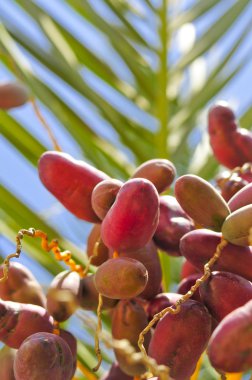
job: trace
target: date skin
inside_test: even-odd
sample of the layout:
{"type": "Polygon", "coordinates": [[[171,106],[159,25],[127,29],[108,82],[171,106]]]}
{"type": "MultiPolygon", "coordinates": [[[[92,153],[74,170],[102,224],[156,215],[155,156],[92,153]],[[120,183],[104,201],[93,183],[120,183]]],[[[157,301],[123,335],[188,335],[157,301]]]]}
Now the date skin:
{"type": "Polygon", "coordinates": [[[252,300],[243,306],[235,310],[226,316],[217,327],[210,339],[208,347],[208,355],[212,366],[221,372],[244,372],[252,368],[252,300]]]}
{"type": "Polygon", "coordinates": [[[153,357],[159,364],[167,365],[170,369],[170,373],[171,377],[177,380],[189,380],[195,369],[198,359],[206,347],[211,334],[212,325],[211,321],[211,317],[205,306],[198,302],[193,300],[189,300],[182,304],[179,314],[166,314],[157,324],[149,345],[149,356],[153,357]]]}
{"type": "MultiPolygon", "coordinates": [[[[180,244],[180,249],[183,256],[202,272],[204,265],[208,262],[215,252],[217,246],[221,240],[221,235],[222,234],[205,229],[201,229],[190,232],[182,237],[180,244]]],[[[212,270],[225,271],[237,274],[252,282],[252,273],[251,269],[252,263],[252,247],[247,246],[243,247],[228,243],[226,247],[222,251],[220,256],[216,263],[213,265],[212,270]]]]}
{"type": "Polygon", "coordinates": [[[79,160],[76,160],[68,154],[54,151],[46,151],[41,157],[38,163],[38,169],[40,180],[50,193],[54,195],[69,211],[77,217],[86,221],[94,223],[99,222],[100,220],[92,208],[91,201],[92,192],[95,186],[101,181],[109,178],[106,174],[83,161],[79,160]]]}
{"type": "Polygon", "coordinates": [[[232,169],[238,166],[242,166],[244,163],[252,161],[252,133],[244,128],[240,128],[237,122],[233,111],[226,102],[220,102],[217,104],[212,106],[208,115],[208,129],[210,142],[214,155],[218,162],[228,168],[232,169]]]}
{"type": "Polygon", "coordinates": [[[105,245],[111,249],[117,251],[125,251],[143,248],[151,239],[153,236],[157,227],[159,216],[159,196],[157,190],[151,182],[145,179],[136,178],[127,181],[121,188],[118,193],[115,201],[102,222],[101,233],[101,237],[105,245]]]}
{"type": "Polygon", "coordinates": [[[46,310],[42,307],[36,305],[28,304],[23,304],[15,302],[10,301],[6,301],[0,300],[0,340],[9,346],[9,347],[18,349],[24,340],[29,336],[33,334],[41,331],[51,333],[53,332],[54,324],[53,317],[48,314],[46,310]]]}
{"type": "Polygon", "coordinates": [[[243,306],[247,302],[252,299],[252,286],[251,282],[247,280],[242,277],[232,273],[227,272],[215,271],[217,272],[212,272],[211,276],[200,286],[199,290],[201,298],[204,303],[214,318],[219,322],[228,314],[238,307],[243,306]]]}

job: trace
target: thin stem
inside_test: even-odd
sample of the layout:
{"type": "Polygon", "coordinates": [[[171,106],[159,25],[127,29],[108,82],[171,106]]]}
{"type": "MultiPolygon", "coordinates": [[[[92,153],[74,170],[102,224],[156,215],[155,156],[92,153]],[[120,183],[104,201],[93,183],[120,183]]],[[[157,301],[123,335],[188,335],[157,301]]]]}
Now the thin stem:
{"type": "Polygon", "coordinates": [[[53,334],[58,335],[60,335],[60,326],[58,321],[54,320],[53,324],[54,326],[53,330],[53,334]]]}
{"type": "Polygon", "coordinates": [[[90,372],[88,368],[86,368],[79,360],[77,362],[77,366],[81,373],[84,375],[85,379],[90,380],[97,380],[97,378],[94,374],[90,372]]]}
{"type": "Polygon", "coordinates": [[[25,234],[26,235],[34,238],[35,230],[34,228],[30,228],[29,230],[23,229],[19,230],[19,231],[16,237],[16,252],[8,255],[5,259],[3,263],[3,275],[0,279],[0,283],[3,282],[5,282],[8,278],[9,267],[10,263],[10,259],[15,258],[19,258],[22,250],[22,246],[21,242],[25,234]]]}
{"type": "MultiPolygon", "coordinates": [[[[141,380],[142,378],[146,379],[152,376],[159,376],[159,380],[169,380],[169,368],[163,365],[158,365],[154,359],[147,356],[145,358],[141,352],[136,352],[136,349],[131,345],[129,341],[125,339],[117,340],[113,339],[110,334],[106,331],[100,331],[99,336],[106,346],[108,348],[116,349],[121,355],[123,355],[129,364],[144,364],[146,368],[150,368],[151,371],[141,376],[141,380]]],[[[82,312],[77,312],[77,317],[79,317],[87,326],[93,330],[97,330],[97,326],[94,321],[92,317],[82,312]]]]}
{"type": "Polygon", "coordinates": [[[36,102],[34,97],[31,97],[30,100],[31,103],[33,108],[36,115],[47,132],[51,141],[52,141],[53,147],[56,151],[62,151],[62,150],[59,145],[56,138],[53,133],[50,127],[45,119],[42,114],[36,102]]]}
{"type": "Polygon", "coordinates": [[[97,365],[93,368],[93,371],[96,372],[100,367],[102,361],[102,357],[101,353],[99,340],[100,334],[102,330],[101,309],[102,311],[103,301],[102,296],[99,292],[99,300],[97,310],[97,318],[98,316],[97,326],[95,334],[95,350],[98,361],[97,365]]]}
{"type": "Polygon", "coordinates": [[[172,306],[164,309],[158,313],[154,315],[153,319],[149,323],[143,331],[139,334],[138,345],[140,350],[145,358],[148,358],[144,345],[144,337],[157,322],[164,316],[168,313],[172,314],[176,314],[180,312],[182,304],[192,297],[192,296],[203,282],[205,282],[211,274],[211,268],[218,259],[223,249],[228,243],[223,237],[220,242],[217,246],[214,254],[210,260],[204,265],[204,273],[201,278],[197,279],[195,283],[185,295],[181,296],[181,298],[172,306]]]}
{"type": "Polygon", "coordinates": [[[43,249],[47,252],[51,251],[54,253],[55,259],[59,261],[63,261],[66,265],[70,267],[70,270],[75,271],[81,276],[79,277],[83,277],[87,275],[86,270],[87,269],[78,264],[77,265],[75,261],[72,257],[72,253],[68,250],[63,252],[60,250],[58,241],[54,238],[49,244],[48,241],[48,237],[46,233],[40,230],[35,230],[34,233],[33,237],[37,238],[41,238],[41,245],[43,249]]]}
{"type": "MultiPolygon", "coordinates": [[[[62,151],[62,150],[59,145],[56,138],[53,133],[52,130],[42,114],[38,106],[34,96],[31,96],[30,99],[29,99],[36,115],[47,132],[51,141],[52,141],[53,147],[56,151],[62,151]]],[[[25,82],[25,78],[23,73],[21,73],[16,63],[12,57],[8,54],[1,51],[0,52],[0,56],[4,56],[8,61],[10,67],[13,72],[16,76],[21,82],[25,82]]]]}
{"type": "Polygon", "coordinates": [[[116,251],[114,251],[113,254],[113,259],[114,259],[119,257],[119,253],[116,251]]]}
{"type": "Polygon", "coordinates": [[[15,258],[19,258],[22,250],[22,245],[21,241],[25,235],[30,237],[37,238],[41,239],[41,248],[47,252],[52,251],[54,254],[56,260],[60,261],[64,261],[64,263],[70,267],[70,270],[75,271],[79,274],[80,277],[85,277],[88,272],[90,264],[89,261],[86,268],[76,263],[72,257],[72,253],[68,250],[63,252],[60,250],[58,241],[54,238],[49,244],[48,239],[48,235],[44,232],[40,230],[36,230],[32,228],[27,229],[21,229],[18,233],[16,237],[16,252],[8,255],[5,259],[3,263],[3,275],[0,279],[0,283],[5,282],[8,278],[9,267],[10,263],[10,259],[15,258]]]}

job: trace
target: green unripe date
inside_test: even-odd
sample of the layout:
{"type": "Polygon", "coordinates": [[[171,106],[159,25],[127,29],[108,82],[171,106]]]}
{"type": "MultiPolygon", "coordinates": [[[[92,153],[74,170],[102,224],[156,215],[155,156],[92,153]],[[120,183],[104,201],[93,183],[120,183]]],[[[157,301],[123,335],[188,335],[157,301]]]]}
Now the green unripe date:
{"type": "Polygon", "coordinates": [[[204,227],[219,231],[220,231],[223,223],[226,218],[230,213],[228,205],[222,197],[212,185],[205,180],[195,175],[182,175],[175,183],[175,196],[181,206],[185,211],[195,222],[204,227]]]}
{"type": "Polygon", "coordinates": [[[249,183],[249,184],[245,186],[241,189],[229,200],[228,204],[231,211],[232,212],[233,212],[238,209],[247,205],[252,204],[252,183],[249,183]]]}
{"type": "Polygon", "coordinates": [[[233,212],[228,216],[223,224],[222,229],[222,233],[224,238],[229,242],[236,245],[241,246],[245,246],[252,245],[250,241],[250,230],[252,226],[252,204],[248,205],[240,208],[233,212]]]}

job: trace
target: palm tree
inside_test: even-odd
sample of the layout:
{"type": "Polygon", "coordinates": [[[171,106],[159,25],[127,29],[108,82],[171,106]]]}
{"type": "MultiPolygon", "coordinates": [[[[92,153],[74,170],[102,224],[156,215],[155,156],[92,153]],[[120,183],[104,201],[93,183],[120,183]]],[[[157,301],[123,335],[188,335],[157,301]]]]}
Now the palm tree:
{"type": "MultiPolygon", "coordinates": [[[[0,111],[0,122],[2,157],[8,155],[6,164],[1,161],[2,183],[0,189],[0,219],[3,247],[11,248],[18,230],[32,226],[46,231],[51,238],[58,237],[63,248],[71,248],[77,261],[86,260],[83,249],[90,226],[72,216],[51,197],[38,182],[36,167],[38,159],[44,151],[55,147],[48,133],[44,128],[46,123],[63,150],[69,152],[76,158],[84,159],[113,177],[124,180],[129,177],[135,167],[146,160],[157,157],[166,158],[174,162],[179,175],[188,172],[195,173],[207,179],[212,179],[219,169],[208,145],[205,114],[209,104],[222,95],[227,87],[234,86],[251,62],[250,49],[241,51],[247,42],[251,27],[251,2],[247,0],[226,2],[220,0],[176,1],[78,0],[52,1],[9,0],[0,5],[0,52],[2,60],[1,70],[8,78],[12,75],[22,80],[27,86],[36,101],[11,112],[0,111]]],[[[24,242],[25,253],[39,264],[39,270],[46,269],[48,274],[55,275],[63,267],[48,254],[43,254],[37,241],[27,238],[24,242]]],[[[178,280],[177,274],[180,261],[161,255],[162,266],[166,268],[164,281],[167,287],[178,280]]],[[[95,361],[93,350],[89,352],[86,347],[90,347],[90,335],[80,336],[79,357],[88,368],[92,367],[95,361]]],[[[251,99],[246,99],[246,108],[240,112],[241,125],[246,128],[250,128],[251,99]]],[[[209,368],[208,378],[213,380],[214,376],[209,368]]],[[[109,353],[104,360],[112,360],[109,353]]],[[[2,248],[1,257],[6,256],[2,248]]]]}

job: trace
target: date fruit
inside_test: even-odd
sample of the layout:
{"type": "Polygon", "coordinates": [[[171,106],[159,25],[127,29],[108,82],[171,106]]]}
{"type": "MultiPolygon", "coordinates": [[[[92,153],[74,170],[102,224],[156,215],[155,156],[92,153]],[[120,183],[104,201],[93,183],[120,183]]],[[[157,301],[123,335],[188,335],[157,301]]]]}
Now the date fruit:
{"type": "MultiPolygon", "coordinates": [[[[182,255],[201,271],[203,271],[204,266],[214,254],[217,246],[221,241],[221,233],[219,233],[205,229],[198,229],[183,236],[180,243],[180,248],[182,255]]],[[[243,277],[252,282],[252,274],[251,270],[252,262],[252,247],[246,246],[247,247],[238,246],[228,243],[221,252],[220,256],[216,263],[213,265],[212,270],[225,271],[234,273],[243,277]]]]}
{"type": "Polygon", "coordinates": [[[179,177],[175,183],[175,196],[181,206],[185,211],[195,222],[203,227],[219,231],[221,230],[222,225],[226,218],[230,213],[229,207],[223,198],[213,186],[205,180],[198,176],[189,174],[179,177]]]}
{"type": "Polygon", "coordinates": [[[233,212],[228,216],[223,224],[221,232],[222,232],[224,238],[229,242],[236,245],[241,246],[245,246],[252,245],[250,239],[251,241],[250,231],[252,224],[252,204],[249,204],[238,209],[233,212]]]}
{"type": "Polygon", "coordinates": [[[9,82],[5,81],[7,82],[1,82],[0,85],[0,109],[4,109],[6,110],[21,106],[28,102],[29,98],[29,93],[27,89],[22,83],[18,82],[9,82]]]}
{"type": "Polygon", "coordinates": [[[215,330],[209,342],[208,349],[208,355],[210,362],[214,368],[220,372],[244,372],[252,368],[252,300],[243,306],[236,309],[223,319],[215,330]]]}
{"type": "Polygon", "coordinates": [[[242,166],[244,163],[252,161],[252,133],[244,128],[239,128],[233,111],[226,102],[219,102],[210,108],[208,118],[208,130],[210,139],[210,143],[215,157],[219,163],[231,169],[232,169],[238,166],[242,166]]]}
{"type": "Polygon", "coordinates": [[[59,336],[55,334],[45,333],[39,332],[28,337],[22,344],[17,352],[14,363],[14,371],[16,380],[42,380],[46,379],[49,380],[71,380],[73,368],[73,360],[70,348],[66,342],[59,336]]]}
{"type": "Polygon", "coordinates": [[[174,314],[166,314],[158,323],[150,341],[148,354],[156,360],[158,364],[167,365],[170,369],[170,376],[177,380],[189,380],[195,369],[198,359],[205,349],[211,334],[211,316],[204,305],[194,300],[187,300],[181,307],[180,313],[174,314]]]}
{"type": "Polygon", "coordinates": [[[235,309],[243,305],[247,302],[252,299],[252,283],[242,277],[232,273],[218,271],[220,272],[213,272],[210,276],[205,282],[201,284],[199,290],[201,298],[203,302],[206,306],[211,314],[217,321],[221,321],[224,317],[235,309]]]}
{"type": "MultiPolygon", "coordinates": [[[[120,300],[113,312],[112,321],[112,335],[114,339],[127,339],[137,352],[139,351],[138,344],[138,339],[140,332],[148,325],[147,317],[143,308],[136,300],[132,299],[133,300],[120,300]]],[[[119,365],[122,371],[128,375],[135,376],[143,374],[146,370],[145,366],[141,364],[135,364],[129,363],[126,357],[122,353],[115,349],[115,355],[119,365]]],[[[147,350],[150,338],[150,333],[147,333],[145,337],[145,347],[147,350]]]]}
{"type": "Polygon", "coordinates": [[[46,189],[51,193],[74,215],[79,218],[89,222],[96,223],[100,221],[100,220],[93,210],[91,203],[91,195],[94,188],[99,182],[109,178],[106,174],[81,160],[76,160],[68,154],[54,151],[46,151],[40,158],[38,165],[39,177],[46,189]]]}
{"type": "Polygon", "coordinates": [[[123,184],[123,182],[115,179],[108,179],[98,183],[93,190],[91,198],[92,207],[95,212],[102,221],[113,204],[119,191],[123,184]]]}
{"type": "Polygon", "coordinates": [[[137,260],[126,257],[118,258],[108,260],[99,267],[94,276],[94,280],[97,291],[104,296],[114,299],[121,299],[132,298],[138,296],[144,289],[147,283],[148,279],[148,274],[147,270],[143,264],[137,260]]]}
{"type": "Polygon", "coordinates": [[[150,241],[154,234],[157,227],[159,215],[159,197],[156,189],[152,183],[145,179],[137,179],[139,178],[129,180],[122,186],[118,193],[115,201],[102,222],[101,233],[102,240],[107,247],[113,250],[118,251],[136,250],[142,248],[150,241]]]}
{"type": "Polygon", "coordinates": [[[160,196],[160,213],[159,222],[153,238],[156,244],[159,248],[167,253],[172,256],[180,256],[179,245],[180,240],[182,236],[195,228],[192,220],[181,207],[175,197],[167,195],[168,196],[160,196]]]}
{"type": "Polygon", "coordinates": [[[87,253],[88,257],[89,257],[93,256],[90,262],[92,265],[99,266],[109,258],[109,251],[108,249],[103,242],[101,238],[101,225],[99,224],[95,224],[89,234],[87,241],[87,253]]]}
{"type": "Polygon", "coordinates": [[[176,169],[172,162],[168,160],[164,159],[153,159],[145,162],[136,169],[131,178],[145,178],[152,182],[156,188],[159,194],[165,191],[172,183],[176,175],[176,169]]]}

